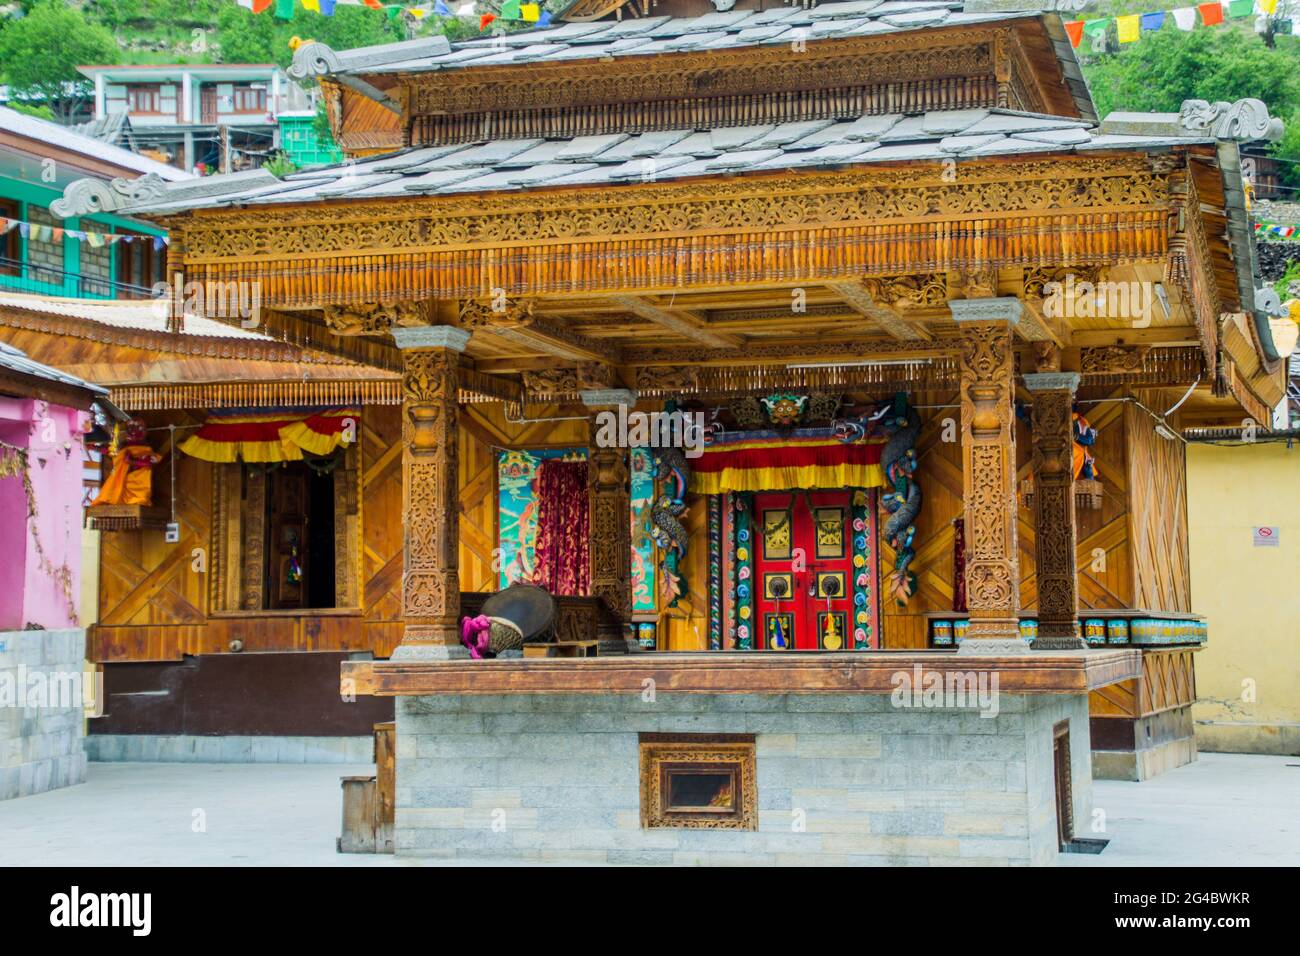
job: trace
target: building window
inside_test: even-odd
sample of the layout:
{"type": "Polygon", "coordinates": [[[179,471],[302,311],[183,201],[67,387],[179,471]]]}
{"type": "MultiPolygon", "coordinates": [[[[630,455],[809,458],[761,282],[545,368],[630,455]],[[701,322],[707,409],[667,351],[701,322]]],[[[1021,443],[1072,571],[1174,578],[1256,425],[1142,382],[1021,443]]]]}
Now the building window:
{"type": "Polygon", "coordinates": [[[693,828],[757,830],[757,813],[754,739],[752,735],[672,735],[647,733],[640,736],[641,819],[643,828],[693,828]]]}
{"type": "MultiPolygon", "coordinates": [[[[37,281],[53,285],[62,285],[64,278],[64,244],[62,239],[46,238],[38,239],[29,234],[27,243],[28,277],[37,281]]],[[[51,215],[45,208],[29,205],[27,216],[30,224],[54,227],[61,227],[63,221],[51,215]]]]}
{"type": "MultiPolygon", "coordinates": [[[[21,233],[16,224],[0,234],[0,275],[19,275],[21,271],[21,233]]],[[[0,217],[9,220],[21,220],[19,204],[15,201],[0,199],[0,217]]],[[[0,229],[4,229],[6,224],[0,222],[0,229]]]]}
{"type": "Polygon", "coordinates": [[[160,106],[161,102],[159,85],[132,85],[127,88],[127,108],[129,113],[136,114],[156,114],[161,112],[160,106]]]}
{"type": "Polygon", "coordinates": [[[266,92],[265,88],[245,87],[234,87],[233,96],[234,111],[241,113],[266,113],[266,92]]]}

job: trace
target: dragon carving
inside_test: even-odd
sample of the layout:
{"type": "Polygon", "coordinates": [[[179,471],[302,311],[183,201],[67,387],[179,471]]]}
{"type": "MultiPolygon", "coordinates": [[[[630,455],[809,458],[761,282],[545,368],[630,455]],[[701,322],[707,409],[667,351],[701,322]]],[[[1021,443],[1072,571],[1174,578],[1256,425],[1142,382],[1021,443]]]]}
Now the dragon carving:
{"type": "Polygon", "coordinates": [[[920,419],[916,410],[909,405],[906,394],[899,392],[881,422],[889,436],[882,453],[882,466],[885,472],[888,490],[881,496],[881,505],[890,515],[882,529],[882,536],[895,552],[895,567],[890,576],[890,588],[899,605],[904,607],[917,588],[916,574],[909,568],[915,557],[913,545],[915,522],[921,507],[922,497],[920,489],[913,476],[917,465],[916,441],[920,430],[920,419]]]}

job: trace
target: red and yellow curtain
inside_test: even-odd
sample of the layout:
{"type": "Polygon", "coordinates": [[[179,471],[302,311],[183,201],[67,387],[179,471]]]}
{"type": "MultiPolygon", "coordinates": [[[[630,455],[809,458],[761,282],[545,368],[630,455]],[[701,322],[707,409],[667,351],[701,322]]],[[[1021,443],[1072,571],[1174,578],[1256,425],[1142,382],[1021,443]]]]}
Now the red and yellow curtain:
{"type": "Polygon", "coordinates": [[[726,492],[773,491],[797,488],[869,488],[885,485],[885,474],[880,464],[885,438],[846,442],[829,435],[800,435],[724,433],[703,449],[703,455],[690,461],[690,491],[700,494],[714,494],[726,492]]]}
{"type": "Polygon", "coordinates": [[[195,434],[180,443],[179,449],[190,456],[212,462],[225,463],[239,461],[261,463],[303,460],[304,452],[316,456],[327,456],[346,443],[356,440],[361,411],[357,408],[263,409],[256,412],[245,410],[213,412],[195,434]]]}

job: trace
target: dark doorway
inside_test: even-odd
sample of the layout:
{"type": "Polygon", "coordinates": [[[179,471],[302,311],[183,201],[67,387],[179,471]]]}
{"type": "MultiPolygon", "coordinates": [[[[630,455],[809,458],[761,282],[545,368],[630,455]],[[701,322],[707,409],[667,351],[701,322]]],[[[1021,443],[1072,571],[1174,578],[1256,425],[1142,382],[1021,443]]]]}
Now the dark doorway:
{"type": "Polygon", "coordinates": [[[1069,721],[1062,721],[1053,728],[1053,755],[1056,813],[1058,829],[1058,840],[1061,849],[1068,847],[1074,839],[1074,832],[1069,725],[1069,721]]]}
{"type": "Polygon", "coordinates": [[[332,470],[314,470],[302,462],[292,462],[271,470],[267,475],[268,583],[268,609],[331,608],[335,606],[334,575],[334,478],[332,470]]]}

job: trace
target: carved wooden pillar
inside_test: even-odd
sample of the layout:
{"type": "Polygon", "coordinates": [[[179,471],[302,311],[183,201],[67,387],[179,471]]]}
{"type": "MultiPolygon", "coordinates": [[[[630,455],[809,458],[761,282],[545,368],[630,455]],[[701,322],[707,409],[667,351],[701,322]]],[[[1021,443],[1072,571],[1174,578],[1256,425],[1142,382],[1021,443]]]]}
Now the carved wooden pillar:
{"type": "Polygon", "coordinates": [[[1023,375],[1026,388],[1033,393],[1032,424],[1036,576],[1038,599],[1038,634],[1034,650],[1084,649],[1086,645],[1079,634],[1073,460],[1072,405],[1080,377],[1078,373],[1055,371],[1023,375]]]}
{"type": "Polygon", "coordinates": [[[621,407],[630,412],[636,401],[635,393],[626,389],[602,388],[581,391],[581,398],[589,410],[589,534],[590,592],[607,606],[618,623],[617,634],[612,631],[599,634],[602,644],[622,645],[631,651],[636,643],[626,636],[632,613],[630,526],[631,522],[630,479],[627,448],[610,445],[598,439],[604,424],[606,436],[610,434],[607,415],[616,416],[611,420],[616,423],[621,407]]]}
{"type": "Polygon", "coordinates": [[[954,318],[962,330],[961,377],[961,409],[964,512],[967,547],[966,583],[969,627],[960,651],[965,654],[1027,653],[1029,647],[1019,636],[1019,573],[1015,477],[1014,358],[1012,331],[1022,311],[1018,298],[955,299],[950,304],[954,318]]]}
{"type": "Polygon", "coordinates": [[[403,489],[404,567],[402,595],[405,626],[402,641],[393,655],[395,659],[445,659],[469,656],[459,641],[460,594],[458,568],[457,369],[469,332],[449,326],[394,328],[391,333],[403,356],[403,489]]]}

